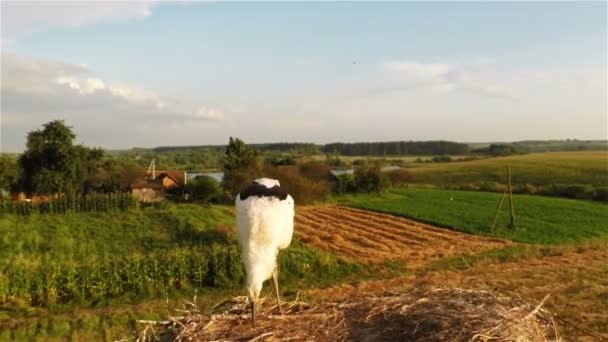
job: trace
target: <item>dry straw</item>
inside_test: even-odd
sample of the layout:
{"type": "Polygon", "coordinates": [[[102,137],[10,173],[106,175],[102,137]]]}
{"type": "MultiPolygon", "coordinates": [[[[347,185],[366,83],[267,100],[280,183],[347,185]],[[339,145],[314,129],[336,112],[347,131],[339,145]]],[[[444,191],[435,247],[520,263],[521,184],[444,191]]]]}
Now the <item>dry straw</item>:
{"type": "Polygon", "coordinates": [[[252,329],[246,297],[238,297],[218,303],[209,313],[201,313],[193,302],[187,302],[184,310],[176,310],[180,315],[161,321],[138,321],[144,325],[137,341],[443,341],[561,341],[551,315],[541,308],[547,297],[536,306],[520,300],[502,296],[487,291],[469,290],[454,288],[437,288],[429,290],[416,290],[387,293],[377,297],[354,298],[347,302],[310,305],[297,299],[284,305],[285,315],[281,316],[276,306],[262,303],[256,327],[252,329]]]}

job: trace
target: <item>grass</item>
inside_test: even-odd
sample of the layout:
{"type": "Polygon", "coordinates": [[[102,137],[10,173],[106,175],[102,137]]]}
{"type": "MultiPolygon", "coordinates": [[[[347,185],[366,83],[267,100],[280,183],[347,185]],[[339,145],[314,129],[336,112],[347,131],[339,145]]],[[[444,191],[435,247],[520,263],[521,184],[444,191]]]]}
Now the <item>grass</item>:
{"type": "Polygon", "coordinates": [[[506,175],[505,166],[511,166],[513,184],[549,185],[554,184],[588,184],[596,186],[608,186],[608,151],[582,151],[580,152],[567,152],[537,153],[504,157],[482,159],[463,162],[439,163],[418,164],[408,170],[413,174],[413,182],[420,184],[431,184],[439,186],[454,186],[487,182],[506,183],[506,175]]]}
{"type": "MultiPolygon", "coordinates": [[[[232,208],[223,206],[168,205],[113,213],[80,213],[33,215],[25,217],[7,214],[0,216],[0,340],[64,340],[113,340],[133,329],[133,318],[149,318],[146,312],[155,311],[154,318],[167,313],[164,297],[176,304],[178,298],[192,298],[195,288],[199,290],[199,304],[203,307],[214,304],[223,296],[243,295],[244,273],[234,234],[234,214],[232,208]]],[[[365,277],[359,264],[344,261],[335,255],[308,248],[296,240],[288,249],[279,255],[280,273],[283,294],[294,295],[301,288],[326,286],[353,277],[365,277]]]]}
{"type": "Polygon", "coordinates": [[[339,199],[341,203],[359,208],[393,214],[468,233],[509,239],[514,241],[537,244],[559,244],[579,242],[596,239],[608,239],[608,205],[595,202],[525,195],[514,195],[514,201],[516,229],[509,229],[508,200],[504,203],[494,232],[489,230],[501,195],[496,193],[421,189],[392,189],[381,196],[371,195],[355,195],[345,196],[339,199]]]}
{"type": "Polygon", "coordinates": [[[194,205],[181,205],[162,208],[149,207],[145,209],[111,213],[70,213],[63,215],[34,215],[26,217],[5,214],[0,217],[0,269],[3,264],[14,262],[15,259],[25,258],[31,263],[36,263],[40,257],[45,256],[70,260],[79,260],[93,256],[101,256],[106,255],[121,256],[182,247],[200,246],[212,242],[223,242],[226,236],[215,228],[232,225],[232,212],[227,208],[221,207],[207,208],[194,205]]]}

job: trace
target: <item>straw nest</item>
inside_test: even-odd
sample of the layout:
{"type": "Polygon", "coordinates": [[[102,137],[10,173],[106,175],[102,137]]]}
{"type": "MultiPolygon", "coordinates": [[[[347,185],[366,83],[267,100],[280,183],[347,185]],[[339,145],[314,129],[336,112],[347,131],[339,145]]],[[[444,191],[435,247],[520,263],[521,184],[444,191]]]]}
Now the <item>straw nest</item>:
{"type": "Polygon", "coordinates": [[[436,288],[427,290],[417,290],[389,293],[376,297],[354,298],[348,302],[311,305],[298,300],[283,303],[284,315],[280,314],[278,307],[268,302],[261,305],[256,328],[252,328],[246,297],[239,297],[219,303],[212,309],[212,313],[201,313],[192,303],[188,303],[188,310],[179,310],[183,315],[163,321],[140,321],[143,325],[138,341],[519,341],[560,341],[555,324],[550,314],[541,308],[544,301],[534,306],[521,300],[501,296],[491,292],[453,288],[436,288]]]}

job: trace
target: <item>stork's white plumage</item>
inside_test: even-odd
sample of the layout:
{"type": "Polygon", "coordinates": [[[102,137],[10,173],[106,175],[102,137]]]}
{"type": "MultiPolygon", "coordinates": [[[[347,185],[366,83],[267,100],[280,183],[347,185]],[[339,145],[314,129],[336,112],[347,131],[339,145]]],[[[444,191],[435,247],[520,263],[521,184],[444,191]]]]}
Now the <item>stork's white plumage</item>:
{"type": "Polygon", "coordinates": [[[274,277],[275,289],[280,310],[278,282],[277,256],[280,249],[288,248],[292,238],[294,226],[294,201],[292,197],[281,190],[279,181],[274,179],[262,178],[255,180],[251,186],[236,197],[236,209],[237,233],[247,277],[246,285],[249,297],[252,304],[252,319],[255,326],[255,318],[256,306],[262,287],[263,282],[271,277],[274,277]]]}

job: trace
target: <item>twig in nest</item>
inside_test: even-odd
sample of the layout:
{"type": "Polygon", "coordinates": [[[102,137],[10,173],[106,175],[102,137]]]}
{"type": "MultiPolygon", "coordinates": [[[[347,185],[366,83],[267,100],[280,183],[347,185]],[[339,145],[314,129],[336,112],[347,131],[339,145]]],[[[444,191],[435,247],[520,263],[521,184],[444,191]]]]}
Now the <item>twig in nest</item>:
{"type": "Polygon", "coordinates": [[[253,342],[261,339],[265,337],[270,336],[276,334],[273,332],[267,332],[269,333],[264,333],[250,340],[249,341],[249,342],[253,342]]]}
{"type": "Polygon", "coordinates": [[[544,298],[533,311],[528,314],[524,319],[525,320],[529,319],[531,317],[535,316],[542,306],[547,299],[549,298],[550,294],[547,294],[544,298]]]}

